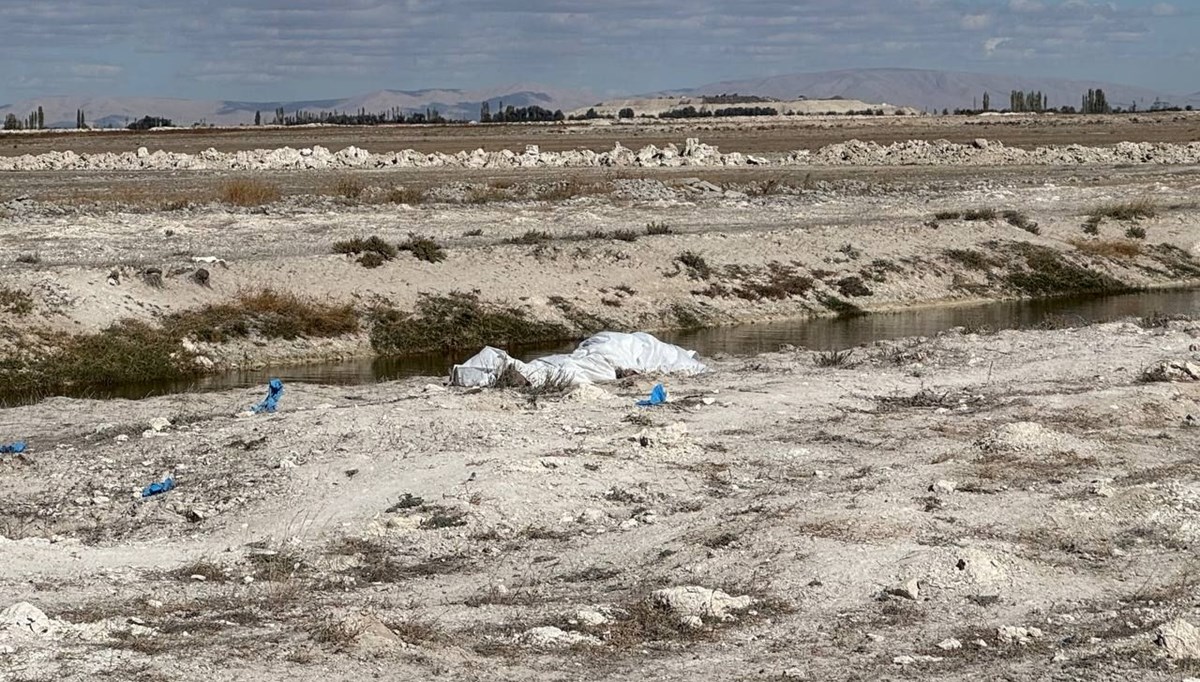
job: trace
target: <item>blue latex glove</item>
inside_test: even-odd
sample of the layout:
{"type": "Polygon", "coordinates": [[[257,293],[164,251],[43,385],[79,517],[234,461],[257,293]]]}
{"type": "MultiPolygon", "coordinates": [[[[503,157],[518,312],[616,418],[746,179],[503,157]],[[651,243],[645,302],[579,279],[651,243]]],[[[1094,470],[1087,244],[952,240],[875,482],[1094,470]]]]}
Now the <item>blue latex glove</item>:
{"type": "Polygon", "coordinates": [[[18,454],[24,452],[27,448],[25,441],[16,441],[10,444],[0,445],[0,454],[18,454]]]}
{"type": "Polygon", "coordinates": [[[253,407],[252,410],[255,414],[265,412],[272,413],[276,411],[278,402],[283,392],[283,382],[278,379],[271,379],[269,383],[267,396],[263,401],[253,407]]]}
{"type": "Polygon", "coordinates": [[[667,402],[667,393],[663,385],[660,383],[655,385],[650,394],[649,398],[637,402],[637,405],[642,406],[654,406],[667,402]]]}
{"type": "Polygon", "coordinates": [[[142,497],[145,498],[165,493],[175,488],[175,483],[173,477],[168,477],[159,482],[153,483],[144,488],[142,492],[142,497]]]}

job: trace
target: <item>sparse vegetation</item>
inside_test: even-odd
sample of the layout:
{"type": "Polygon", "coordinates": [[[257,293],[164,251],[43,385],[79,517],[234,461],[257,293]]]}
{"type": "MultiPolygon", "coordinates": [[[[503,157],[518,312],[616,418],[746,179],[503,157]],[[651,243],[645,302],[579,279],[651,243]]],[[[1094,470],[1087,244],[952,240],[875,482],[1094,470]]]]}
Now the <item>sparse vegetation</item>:
{"type": "Polygon", "coordinates": [[[833,368],[841,368],[852,367],[855,363],[852,361],[853,357],[853,349],[845,349],[840,351],[833,350],[817,353],[813,358],[814,365],[818,367],[833,368]]]}
{"type": "Polygon", "coordinates": [[[198,374],[190,355],[180,349],[178,336],[140,321],[122,320],[97,333],[76,335],[57,340],[48,350],[30,351],[25,354],[10,354],[0,362],[0,392],[11,393],[24,391],[55,392],[71,387],[107,386],[179,379],[198,374]]]}
{"type": "Polygon", "coordinates": [[[386,195],[386,201],[393,204],[415,205],[422,204],[426,199],[426,193],[422,190],[410,187],[395,187],[388,191],[386,195]]]}
{"type": "Polygon", "coordinates": [[[390,309],[377,310],[372,313],[371,343],[377,352],[393,354],[411,352],[476,348],[488,345],[502,346],[515,343],[570,339],[573,335],[570,330],[559,324],[530,319],[525,311],[497,304],[483,302],[474,294],[454,292],[444,296],[421,294],[412,312],[403,312],[390,309]]]}
{"type": "Polygon", "coordinates": [[[1091,270],[1070,260],[1063,254],[1052,248],[1023,242],[1012,242],[1005,247],[1015,256],[1003,280],[1007,285],[1028,296],[1053,296],[1071,294],[1115,292],[1129,289],[1127,285],[1106,274],[1091,270]],[[1016,259],[1023,261],[1023,266],[1017,263],[1016,259]]]}
{"type": "Polygon", "coordinates": [[[987,255],[980,251],[971,249],[949,249],[943,252],[947,258],[964,266],[972,270],[985,270],[997,264],[987,255]]]}
{"type": "Polygon", "coordinates": [[[763,271],[752,272],[744,268],[729,267],[729,274],[742,280],[730,291],[715,284],[711,285],[706,293],[713,295],[725,295],[729,292],[742,299],[754,301],[763,300],[783,300],[793,297],[802,297],[813,288],[813,278],[796,273],[795,267],[772,261],[763,271]]]}
{"type": "Polygon", "coordinates": [[[218,195],[222,202],[236,206],[245,207],[255,207],[260,206],[278,201],[282,195],[280,188],[272,183],[251,178],[241,178],[224,182],[219,188],[218,195]]]}
{"type": "Polygon", "coordinates": [[[415,257],[420,260],[432,263],[437,263],[445,260],[447,256],[443,248],[435,241],[429,237],[419,236],[414,234],[410,234],[409,239],[405,242],[399,244],[399,250],[410,252],[415,257]]]}
{"type": "Polygon", "coordinates": [[[860,277],[856,276],[849,276],[841,279],[836,282],[836,287],[840,295],[844,297],[861,297],[870,296],[874,293],[864,283],[860,277]]]}
{"type": "Polygon", "coordinates": [[[1130,239],[1145,239],[1147,232],[1142,226],[1131,226],[1125,231],[1125,236],[1130,239]]]}
{"type": "Polygon", "coordinates": [[[1102,220],[1102,216],[1091,216],[1084,224],[1082,230],[1084,234],[1094,236],[1099,235],[1099,227],[1102,220]]]}
{"type": "Polygon", "coordinates": [[[27,292],[0,286],[0,311],[18,316],[24,316],[30,314],[33,310],[33,297],[27,292]]]}
{"type": "Polygon", "coordinates": [[[1090,219],[1112,218],[1116,220],[1125,221],[1136,220],[1142,218],[1151,218],[1156,216],[1158,212],[1158,207],[1152,200],[1144,198],[1122,202],[1112,203],[1096,207],[1089,213],[1090,219]]]}
{"type": "Polygon", "coordinates": [[[39,252],[34,252],[30,253],[20,253],[15,260],[18,263],[35,265],[41,263],[41,258],[39,252]]]}
{"type": "Polygon", "coordinates": [[[866,311],[850,302],[828,295],[823,295],[819,297],[819,302],[839,317],[846,318],[856,317],[865,315],[866,311]]]}
{"type": "Polygon", "coordinates": [[[364,182],[356,176],[344,176],[337,179],[333,187],[333,193],[342,198],[349,200],[356,200],[362,197],[367,188],[364,182]]]}
{"type": "Polygon", "coordinates": [[[331,248],[334,253],[358,256],[357,262],[367,268],[373,268],[381,266],[384,262],[392,260],[398,255],[398,249],[390,243],[376,235],[367,238],[359,237],[335,242],[331,248]]]}
{"type": "Polygon", "coordinates": [[[1039,224],[1031,220],[1025,213],[1014,210],[1007,210],[1003,212],[1003,216],[1006,222],[1013,226],[1035,235],[1040,234],[1039,224]]]}
{"type": "Polygon", "coordinates": [[[1074,238],[1067,241],[1079,251],[1094,256],[1118,259],[1126,259],[1135,258],[1142,254],[1142,245],[1133,241],[1125,240],[1080,239],[1074,238]]]}
{"type": "Polygon", "coordinates": [[[553,235],[546,231],[530,230],[519,236],[506,239],[503,242],[509,244],[530,245],[535,245],[544,243],[554,239],[553,235]]]}
{"type": "Polygon", "coordinates": [[[356,332],[359,327],[358,317],[353,306],[324,304],[304,299],[292,294],[266,289],[256,293],[240,295],[230,303],[214,304],[195,310],[173,314],[164,320],[164,333],[176,339],[189,337],[208,342],[217,343],[252,335],[257,335],[271,339],[320,338],[340,336],[356,332]]]}
{"type": "Polygon", "coordinates": [[[666,235],[674,233],[673,232],[672,228],[664,222],[650,222],[645,227],[645,231],[648,236],[666,235]]]}
{"type": "Polygon", "coordinates": [[[684,251],[674,258],[675,262],[685,267],[687,270],[689,278],[699,280],[703,280],[711,278],[713,273],[712,270],[706,261],[701,255],[691,251],[684,251]]]}
{"type": "Polygon", "coordinates": [[[959,220],[962,216],[962,211],[946,210],[935,212],[934,216],[935,220],[959,220]]]}
{"type": "Polygon", "coordinates": [[[966,221],[991,221],[996,219],[998,215],[996,209],[989,207],[981,207],[967,210],[962,214],[962,219],[966,221]]]}

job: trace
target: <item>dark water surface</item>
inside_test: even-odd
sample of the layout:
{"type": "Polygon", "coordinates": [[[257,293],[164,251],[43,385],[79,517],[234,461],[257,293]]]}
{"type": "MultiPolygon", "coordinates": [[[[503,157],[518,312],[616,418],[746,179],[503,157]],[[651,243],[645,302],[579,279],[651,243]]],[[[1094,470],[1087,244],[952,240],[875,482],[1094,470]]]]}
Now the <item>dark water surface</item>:
{"type": "MultiPolygon", "coordinates": [[[[660,339],[698,351],[702,358],[717,354],[748,355],[778,350],[783,343],[816,350],[839,350],[886,339],[932,335],[959,326],[987,327],[995,330],[1032,328],[1051,318],[1064,317],[1074,322],[1100,322],[1156,313],[1192,315],[1200,311],[1200,289],[1176,289],[1093,297],[992,303],[983,305],[931,307],[843,319],[826,318],[658,333],[660,339]]],[[[264,385],[273,377],[284,381],[335,384],[361,384],[415,376],[445,377],[451,365],[473,354],[472,350],[449,355],[440,353],[377,358],[261,370],[232,371],[183,382],[119,386],[108,389],[90,389],[80,394],[94,398],[137,398],[188,391],[204,391],[264,385]]],[[[574,349],[575,342],[509,347],[510,354],[525,360],[574,349]]]]}

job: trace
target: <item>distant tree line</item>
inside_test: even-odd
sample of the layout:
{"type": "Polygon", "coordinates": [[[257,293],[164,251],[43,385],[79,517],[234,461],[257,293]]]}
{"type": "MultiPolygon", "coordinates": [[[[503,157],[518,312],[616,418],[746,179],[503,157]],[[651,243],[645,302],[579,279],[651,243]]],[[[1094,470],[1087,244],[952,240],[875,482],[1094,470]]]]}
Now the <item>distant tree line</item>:
{"type": "Polygon", "coordinates": [[[729,94],[723,93],[722,94],[702,97],[702,104],[736,104],[759,103],[765,103],[776,102],[777,100],[767,97],[748,95],[740,95],[736,93],[729,94]]]}
{"type": "Polygon", "coordinates": [[[714,117],[749,116],[759,116],[778,115],[778,110],[773,107],[731,107],[713,110],[699,109],[690,105],[660,113],[658,118],[677,119],[714,117]]]}
{"type": "MultiPolygon", "coordinates": [[[[1130,108],[1115,107],[1110,104],[1103,89],[1090,89],[1082,95],[1080,108],[1065,105],[1056,109],[1050,106],[1047,97],[1040,91],[1025,92],[1017,90],[1011,91],[1009,107],[1001,112],[1055,112],[1063,114],[1111,114],[1134,113],[1139,110],[1136,102],[1131,103],[1130,108]]],[[[984,92],[982,98],[982,107],[960,108],[953,111],[954,115],[977,115],[991,110],[990,93],[984,92]]],[[[1149,112],[1193,111],[1193,106],[1179,107],[1156,99],[1149,112]]],[[[947,116],[951,113],[949,109],[943,109],[942,114],[947,116]]]]}
{"type": "Polygon", "coordinates": [[[1010,103],[1009,110],[1013,112],[1044,112],[1047,108],[1046,99],[1043,93],[1039,91],[1033,91],[1025,92],[1017,90],[1013,90],[1010,94],[1010,103]]]}
{"type": "Polygon", "coordinates": [[[5,118],[3,126],[3,130],[39,130],[44,129],[44,113],[42,107],[38,106],[36,110],[32,112],[23,120],[17,118],[15,114],[9,113],[5,118]]]}
{"type": "Polygon", "coordinates": [[[152,116],[146,116],[128,124],[126,129],[133,130],[148,130],[152,128],[169,127],[174,127],[172,120],[167,118],[152,116]]]}
{"type": "Polygon", "coordinates": [[[515,107],[511,105],[504,107],[501,101],[498,111],[494,114],[490,113],[490,108],[488,102],[484,102],[481,106],[480,122],[539,122],[562,121],[566,119],[565,114],[560,110],[553,111],[534,105],[526,107],[515,107]]]}
{"type": "MultiPolygon", "coordinates": [[[[427,108],[425,112],[406,113],[397,106],[385,112],[368,113],[364,108],[355,113],[332,111],[309,112],[302,110],[289,114],[281,107],[275,110],[273,124],[286,126],[316,124],[369,126],[391,124],[414,124],[459,122],[446,120],[436,109],[427,108]]],[[[261,124],[261,116],[256,114],[256,118],[261,124]]]]}

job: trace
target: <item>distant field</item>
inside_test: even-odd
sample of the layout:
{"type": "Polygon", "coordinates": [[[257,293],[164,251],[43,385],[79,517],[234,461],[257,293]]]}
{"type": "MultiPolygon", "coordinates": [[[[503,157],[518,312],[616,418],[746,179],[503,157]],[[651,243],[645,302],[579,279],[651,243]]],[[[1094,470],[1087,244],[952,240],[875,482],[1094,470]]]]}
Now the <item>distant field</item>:
{"type": "Polygon", "coordinates": [[[1024,148],[1058,144],[1111,145],[1122,141],[1185,143],[1200,140],[1200,113],[1168,113],[1097,117],[1062,116],[969,118],[959,117],[926,117],[745,119],[715,122],[710,120],[609,125],[581,124],[522,124],[431,126],[223,129],[182,129],[169,131],[17,134],[0,136],[0,155],[19,155],[71,150],[80,153],[119,152],[144,147],[192,154],[212,147],[225,152],[259,148],[324,146],[336,150],[352,145],[379,152],[413,149],[424,152],[451,152],[478,148],[523,150],[526,145],[536,144],[546,151],[583,148],[609,150],[618,141],[628,147],[680,143],[687,137],[698,137],[725,150],[752,153],[784,152],[795,149],[813,149],[854,138],[886,144],[909,139],[944,139],[962,143],[981,137],[1024,148]]]}

